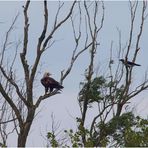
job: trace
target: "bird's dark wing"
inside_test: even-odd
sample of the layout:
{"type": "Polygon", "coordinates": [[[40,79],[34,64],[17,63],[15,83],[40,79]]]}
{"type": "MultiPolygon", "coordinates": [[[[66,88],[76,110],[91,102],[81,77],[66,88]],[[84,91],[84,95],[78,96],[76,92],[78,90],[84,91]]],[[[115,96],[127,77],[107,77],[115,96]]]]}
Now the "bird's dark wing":
{"type": "Polygon", "coordinates": [[[58,82],[52,78],[50,77],[45,77],[41,79],[41,81],[42,85],[47,86],[51,84],[55,84],[58,85],[60,83],[58,82]]]}
{"type": "Polygon", "coordinates": [[[41,79],[41,82],[43,86],[47,87],[51,86],[49,85],[53,83],[49,77],[45,77],[41,79]]]}
{"type": "Polygon", "coordinates": [[[52,78],[50,77],[48,77],[48,80],[47,80],[49,84],[52,84],[59,85],[59,82],[58,82],[52,78]]]}
{"type": "Polygon", "coordinates": [[[46,88],[50,88],[50,92],[52,92],[53,88],[60,89],[64,88],[61,84],[52,78],[50,77],[45,77],[41,79],[41,81],[42,85],[46,88]]]}
{"type": "Polygon", "coordinates": [[[48,79],[49,87],[52,88],[60,89],[64,88],[61,84],[52,78],[50,77],[48,77],[48,79]]]}
{"type": "Polygon", "coordinates": [[[47,82],[46,78],[42,78],[41,81],[42,84],[45,88],[45,94],[48,92],[49,86],[47,82]]]}
{"type": "Polygon", "coordinates": [[[42,85],[46,87],[47,83],[46,85],[46,80],[47,79],[43,78],[41,80],[42,85]]]}
{"type": "Polygon", "coordinates": [[[141,66],[141,65],[128,61],[127,63],[132,66],[141,66]]]}

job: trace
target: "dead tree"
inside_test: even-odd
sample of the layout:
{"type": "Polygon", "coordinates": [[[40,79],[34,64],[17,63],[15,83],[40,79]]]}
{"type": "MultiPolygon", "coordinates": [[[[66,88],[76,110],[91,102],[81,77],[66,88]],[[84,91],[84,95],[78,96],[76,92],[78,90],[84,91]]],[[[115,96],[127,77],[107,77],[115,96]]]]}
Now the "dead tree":
{"type": "MultiPolygon", "coordinates": [[[[0,61],[1,81],[0,85],[1,99],[8,104],[12,111],[12,119],[16,133],[18,134],[18,138],[17,147],[25,147],[27,138],[33,121],[35,116],[36,110],[39,106],[42,101],[52,96],[60,93],[57,89],[51,93],[46,94],[42,95],[37,98],[35,98],[33,90],[34,88],[35,78],[38,72],[39,63],[44,52],[48,51],[51,45],[49,45],[54,38],[54,34],[66,23],[68,19],[72,18],[73,12],[74,14],[75,7],[79,7],[79,2],[75,1],[71,3],[71,7],[63,19],[60,20],[59,18],[61,11],[62,6],[63,7],[64,3],[59,2],[59,7],[56,14],[54,21],[53,28],[48,32],[48,8],[46,0],[43,2],[44,8],[44,23],[41,34],[38,38],[38,40],[35,53],[37,54],[33,63],[29,63],[27,55],[29,55],[30,51],[28,44],[29,36],[29,28],[30,22],[28,14],[31,2],[28,0],[23,7],[24,11],[23,10],[24,16],[24,28],[23,47],[19,55],[18,54],[18,49],[10,65],[6,63],[7,59],[6,55],[7,49],[8,44],[9,46],[9,38],[10,34],[14,28],[15,23],[18,15],[14,20],[7,33],[6,32],[6,36],[1,53],[0,61]],[[21,85],[17,79],[17,71],[15,71],[14,64],[18,55],[20,56],[20,60],[23,71],[23,76],[21,79],[21,85]],[[10,93],[6,91],[3,81],[6,81],[9,85],[12,91],[10,93]]],[[[75,33],[74,24],[72,25],[75,36],[74,40],[76,44],[72,54],[71,60],[69,65],[67,69],[61,71],[61,84],[70,73],[75,62],[80,55],[85,51],[91,47],[93,51],[93,55],[95,53],[95,49],[97,44],[96,39],[98,33],[102,26],[99,28],[96,27],[96,23],[95,19],[97,11],[95,10],[94,17],[94,22],[95,30],[94,32],[90,24],[89,26],[91,33],[91,39],[89,39],[88,34],[82,38],[85,40],[85,44],[79,47],[80,40],[82,39],[81,32],[81,27],[80,27],[78,33],[78,37],[75,33]]],[[[89,17],[88,8],[86,7],[87,18],[89,17]]],[[[80,26],[81,26],[81,18],[80,19],[80,26]]],[[[87,23],[91,22],[89,19],[87,23]]],[[[96,5],[96,9],[97,9],[97,2],[96,5]]],[[[89,71],[92,72],[92,70],[89,71]]]]}

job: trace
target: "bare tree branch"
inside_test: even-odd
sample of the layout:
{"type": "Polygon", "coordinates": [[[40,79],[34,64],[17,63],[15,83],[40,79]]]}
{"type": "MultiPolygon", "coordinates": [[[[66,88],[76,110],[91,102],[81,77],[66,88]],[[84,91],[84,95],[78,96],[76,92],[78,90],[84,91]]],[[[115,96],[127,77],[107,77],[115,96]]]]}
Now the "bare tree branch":
{"type": "Polygon", "coordinates": [[[43,46],[42,50],[44,50],[48,42],[52,37],[54,33],[62,24],[68,20],[72,13],[75,5],[76,3],[76,1],[74,1],[71,7],[69,12],[65,18],[56,25],[48,36],[45,40],[43,44],[43,46]]]}
{"type": "Polygon", "coordinates": [[[2,84],[0,82],[0,91],[2,95],[6,100],[9,104],[15,113],[17,117],[17,118],[22,125],[23,123],[23,122],[20,114],[16,106],[9,96],[8,97],[8,93],[7,95],[5,91],[3,88],[2,84]]]}
{"type": "Polygon", "coordinates": [[[61,83],[62,83],[64,79],[65,79],[72,69],[74,63],[79,56],[92,45],[92,42],[88,44],[85,48],[80,51],[75,55],[76,49],[77,51],[77,47],[76,45],[74,52],[73,50],[73,55],[72,56],[70,65],[65,72],[65,74],[63,70],[61,73],[61,81],[60,79],[61,83]]]}
{"type": "Polygon", "coordinates": [[[27,4],[24,6],[24,18],[25,22],[24,27],[24,37],[23,46],[23,50],[21,54],[20,52],[20,56],[24,72],[25,76],[26,83],[26,87],[27,97],[28,95],[27,99],[30,95],[29,91],[30,89],[28,85],[27,85],[29,82],[29,66],[27,61],[26,56],[28,45],[28,37],[29,23],[28,24],[29,20],[28,16],[27,12],[28,14],[28,9],[30,4],[30,0],[29,0],[25,3],[27,4]]]}
{"type": "Polygon", "coordinates": [[[8,44],[9,36],[10,34],[13,29],[19,15],[19,12],[15,17],[10,27],[6,33],[6,35],[3,47],[1,55],[1,60],[0,65],[4,64],[3,63],[4,56],[7,46],[9,43],[8,44]]]}
{"type": "Polygon", "coordinates": [[[12,122],[18,118],[13,118],[15,119],[11,119],[7,121],[0,122],[0,124],[5,124],[11,122],[12,122]]]}
{"type": "Polygon", "coordinates": [[[20,91],[18,86],[12,78],[12,77],[9,78],[4,70],[2,66],[0,66],[0,69],[4,76],[15,88],[18,95],[22,100],[25,104],[29,105],[26,100],[22,95],[20,91]]]}
{"type": "Polygon", "coordinates": [[[58,16],[61,9],[64,5],[64,3],[63,1],[61,5],[61,1],[59,1],[59,6],[55,17],[54,28],[56,27],[58,19],[58,16]]]}
{"type": "Polygon", "coordinates": [[[50,97],[60,93],[58,90],[56,90],[51,93],[43,95],[45,96],[40,96],[34,106],[36,107],[34,108],[37,108],[41,102],[41,101],[46,99],[50,97]]]}

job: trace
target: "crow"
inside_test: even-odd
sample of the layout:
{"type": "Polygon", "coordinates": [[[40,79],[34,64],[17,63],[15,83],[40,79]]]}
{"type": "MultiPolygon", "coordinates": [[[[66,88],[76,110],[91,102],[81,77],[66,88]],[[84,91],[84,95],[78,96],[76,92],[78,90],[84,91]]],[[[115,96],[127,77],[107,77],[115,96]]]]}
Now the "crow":
{"type": "Polygon", "coordinates": [[[124,65],[129,67],[136,66],[142,66],[140,64],[136,64],[136,63],[130,61],[126,61],[123,59],[119,59],[119,61],[121,61],[124,65]]]}

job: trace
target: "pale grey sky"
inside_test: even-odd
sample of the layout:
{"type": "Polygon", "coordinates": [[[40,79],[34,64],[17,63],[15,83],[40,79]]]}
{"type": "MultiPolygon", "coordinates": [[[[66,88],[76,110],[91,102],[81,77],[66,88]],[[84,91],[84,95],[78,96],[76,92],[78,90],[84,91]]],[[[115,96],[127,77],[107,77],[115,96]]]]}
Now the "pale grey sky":
{"type": "MultiPolygon", "coordinates": [[[[77,102],[77,96],[79,89],[79,82],[84,80],[84,71],[87,67],[88,59],[88,54],[84,53],[75,64],[71,73],[64,82],[64,89],[62,94],[52,97],[42,102],[40,108],[38,109],[39,113],[35,119],[31,129],[27,143],[27,146],[45,146],[46,142],[41,135],[45,136],[51,125],[50,123],[51,119],[50,117],[52,112],[55,114],[56,120],[61,122],[61,129],[68,128],[73,128],[76,126],[75,123],[74,118],[79,115],[79,110],[77,102]]],[[[105,19],[104,26],[101,32],[100,39],[101,44],[99,47],[98,54],[95,62],[96,66],[101,65],[102,72],[106,69],[109,59],[109,54],[110,46],[112,39],[114,42],[114,49],[118,48],[118,36],[117,27],[121,29],[123,38],[123,44],[126,44],[129,28],[129,24],[130,14],[128,5],[128,1],[121,2],[117,1],[113,2],[105,1],[105,19]]],[[[53,75],[55,79],[59,80],[60,76],[60,71],[66,68],[70,61],[70,56],[72,52],[72,48],[71,29],[71,25],[69,20],[55,36],[56,42],[44,55],[42,59],[42,64],[41,71],[49,70],[53,75]]],[[[24,1],[12,1],[14,2],[6,1],[0,1],[0,23],[0,33],[0,44],[3,40],[4,35],[11,23],[15,15],[19,12],[20,14],[19,18],[16,24],[15,34],[11,35],[12,40],[17,40],[23,38],[23,12],[22,5],[24,5],[24,1]]],[[[31,2],[30,6],[29,17],[30,20],[29,47],[31,54],[27,56],[29,57],[29,62],[32,62],[34,55],[35,50],[38,37],[42,28],[43,22],[42,23],[43,17],[43,6],[41,1],[36,2],[31,2]]],[[[137,63],[140,63],[142,66],[135,69],[134,73],[134,78],[137,83],[143,78],[145,71],[148,67],[147,57],[148,53],[147,49],[148,47],[147,37],[148,35],[148,20],[146,20],[145,29],[144,27],[143,37],[141,41],[141,51],[137,59],[137,63]]],[[[137,104],[137,114],[141,114],[146,117],[148,113],[148,109],[145,109],[148,104],[148,92],[141,95],[134,100],[132,104],[135,105],[137,104]]],[[[48,0],[49,12],[49,24],[52,24],[53,18],[58,5],[56,1],[52,2],[48,0]]],[[[40,84],[40,78],[42,77],[42,73],[39,73],[37,80],[37,93],[34,95],[38,96],[44,93],[44,88],[40,84]]],[[[8,146],[15,146],[17,142],[15,136],[9,136],[9,141],[8,146]]],[[[68,7],[70,6],[71,2],[65,2],[66,5],[63,13],[66,13],[68,7]]],[[[18,61],[16,66],[20,74],[21,72],[18,61]]],[[[118,59],[116,55],[113,55],[115,63],[117,63],[118,59]]]]}

